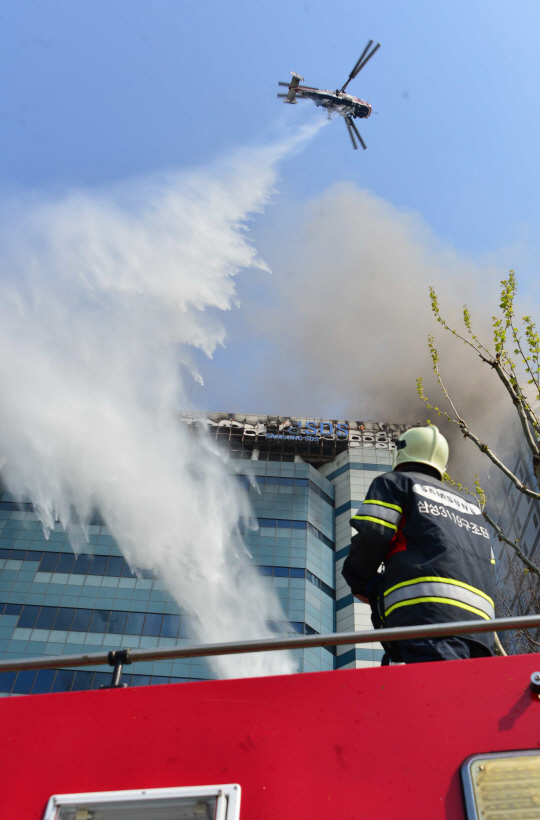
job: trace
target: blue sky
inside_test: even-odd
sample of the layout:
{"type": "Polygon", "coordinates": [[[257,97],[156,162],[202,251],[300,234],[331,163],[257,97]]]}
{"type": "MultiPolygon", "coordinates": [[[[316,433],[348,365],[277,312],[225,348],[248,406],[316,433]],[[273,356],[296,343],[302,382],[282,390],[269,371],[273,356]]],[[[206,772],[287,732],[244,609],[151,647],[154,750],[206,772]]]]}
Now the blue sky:
{"type": "MultiPolygon", "coordinates": [[[[298,2],[178,0],[103,0],[34,2],[5,0],[0,17],[0,125],[3,149],[0,156],[0,190],[55,190],[73,186],[90,188],[166,169],[199,167],[232,150],[264,143],[323,113],[307,102],[285,107],[276,97],[278,80],[287,80],[291,70],[300,72],[310,85],[340,87],[369,38],[382,43],[381,49],[350,87],[352,93],[371,102],[375,114],[359,126],[369,150],[352,152],[341,118],[322,129],[304,151],[282,163],[279,202],[267,219],[275,225],[298,204],[322,195],[333,184],[344,181],[372,192],[397,209],[419,214],[441,243],[474,260],[498,259],[515,265],[524,288],[535,295],[535,255],[540,246],[538,135],[540,128],[538,97],[540,5],[532,0],[512,3],[500,0],[381,0],[365,2],[302,0],[298,2]]],[[[234,402],[236,385],[208,370],[206,401],[214,410],[234,402]]],[[[218,362],[219,369],[233,372],[246,352],[231,320],[229,350],[218,362]]],[[[270,243],[262,216],[253,230],[268,252],[270,243]]],[[[252,351],[264,351],[266,343],[253,340],[252,351]]],[[[250,400],[244,388],[237,401],[250,400]]]]}

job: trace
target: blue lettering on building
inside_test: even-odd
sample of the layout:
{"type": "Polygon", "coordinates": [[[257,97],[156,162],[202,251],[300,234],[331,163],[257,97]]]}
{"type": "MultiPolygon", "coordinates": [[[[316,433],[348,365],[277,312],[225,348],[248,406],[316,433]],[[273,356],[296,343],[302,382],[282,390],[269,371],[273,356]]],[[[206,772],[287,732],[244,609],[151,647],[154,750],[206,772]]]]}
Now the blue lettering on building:
{"type": "Polygon", "coordinates": [[[343,422],[336,424],[335,429],[332,422],[322,420],[318,426],[315,422],[306,421],[304,427],[302,420],[296,423],[279,434],[269,433],[265,434],[267,439],[293,441],[319,441],[321,437],[327,437],[335,435],[339,438],[348,438],[349,428],[348,424],[343,422]]]}

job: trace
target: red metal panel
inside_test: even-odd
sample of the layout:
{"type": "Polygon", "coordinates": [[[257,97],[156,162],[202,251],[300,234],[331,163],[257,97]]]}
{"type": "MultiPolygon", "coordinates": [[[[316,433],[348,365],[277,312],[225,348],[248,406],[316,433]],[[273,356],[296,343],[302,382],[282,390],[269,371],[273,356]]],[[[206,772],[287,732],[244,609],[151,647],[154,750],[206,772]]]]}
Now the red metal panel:
{"type": "Polygon", "coordinates": [[[2,699],[0,705],[2,747],[0,767],[0,817],[12,820],[40,820],[50,794],[59,793],[239,782],[242,788],[241,820],[350,819],[393,820],[397,817],[463,820],[458,772],[461,762],[472,753],[540,747],[540,701],[527,690],[531,673],[540,668],[540,657],[512,657],[297,675],[287,677],[209,682],[2,699]]]}

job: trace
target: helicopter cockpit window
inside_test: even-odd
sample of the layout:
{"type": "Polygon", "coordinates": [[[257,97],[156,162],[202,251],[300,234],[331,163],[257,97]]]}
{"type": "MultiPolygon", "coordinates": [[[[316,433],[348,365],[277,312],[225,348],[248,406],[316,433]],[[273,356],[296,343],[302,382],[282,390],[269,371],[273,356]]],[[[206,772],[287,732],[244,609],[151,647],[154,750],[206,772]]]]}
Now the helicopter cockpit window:
{"type": "Polygon", "coordinates": [[[229,785],[179,788],[138,790],[55,795],[50,798],[43,820],[238,820],[240,803],[240,787],[234,783],[229,785]]]}

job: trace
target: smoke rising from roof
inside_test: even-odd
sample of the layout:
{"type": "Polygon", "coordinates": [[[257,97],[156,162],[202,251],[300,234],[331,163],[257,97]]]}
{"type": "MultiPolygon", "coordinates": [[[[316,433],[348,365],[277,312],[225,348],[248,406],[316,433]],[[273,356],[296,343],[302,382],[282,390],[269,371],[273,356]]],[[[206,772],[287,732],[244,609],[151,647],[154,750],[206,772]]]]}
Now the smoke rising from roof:
{"type": "Polygon", "coordinates": [[[272,356],[250,376],[253,394],[257,396],[256,410],[359,420],[414,423],[431,419],[452,442],[451,468],[468,481],[481,466],[471,442],[464,443],[456,428],[426,408],[416,393],[416,378],[424,376],[427,395],[434,404],[450,409],[433,377],[427,338],[431,332],[441,355],[441,371],[463,417],[480,432],[496,440],[506,407],[505,395],[493,373],[463,343],[443,331],[430,310],[429,285],[435,286],[445,318],[463,331],[462,308],[467,302],[476,328],[489,343],[491,314],[497,309],[499,281],[506,273],[504,268],[470,259],[441,242],[420,215],[404,212],[374,194],[350,184],[337,184],[304,205],[295,207],[293,230],[286,231],[279,225],[279,240],[265,235],[262,247],[273,273],[267,284],[268,293],[260,299],[264,309],[251,302],[250,314],[257,317],[250,330],[265,336],[271,346],[272,356]]]}

